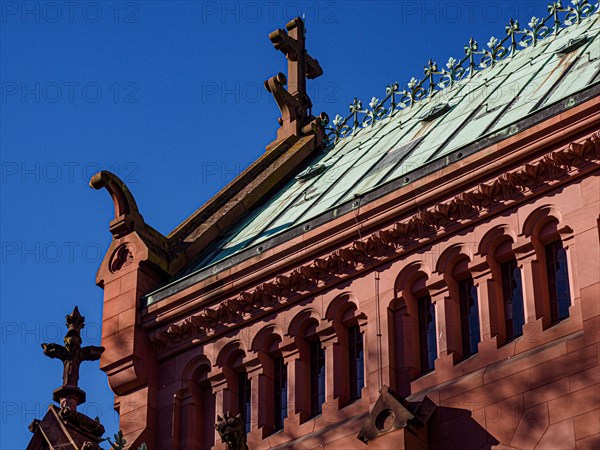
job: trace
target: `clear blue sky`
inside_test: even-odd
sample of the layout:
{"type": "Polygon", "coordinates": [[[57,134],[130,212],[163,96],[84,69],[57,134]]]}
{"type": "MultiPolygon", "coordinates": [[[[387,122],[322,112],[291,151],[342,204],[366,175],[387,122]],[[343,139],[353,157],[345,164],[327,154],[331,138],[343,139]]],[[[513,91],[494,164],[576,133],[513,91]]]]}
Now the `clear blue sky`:
{"type": "MultiPolygon", "coordinates": [[[[306,14],[308,51],[322,64],[324,76],[308,83],[315,113],[346,114],[354,96],[368,103],[372,96],[383,97],[386,85],[397,80],[403,87],[412,76],[421,77],[429,57],[444,65],[450,56],[460,58],[471,35],[484,46],[492,35],[504,37],[504,26],[512,16],[526,24],[532,15],[545,16],[547,1],[364,1],[138,2],[74,2],[1,1],[1,245],[1,427],[0,450],[23,449],[31,436],[26,425],[43,414],[61,380],[61,363],[42,356],[41,342],[62,342],[65,316],[76,304],[87,318],[86,343],[99,345],[103,294],[95,284],[95,274],[111,238],[107,227],[114,211],[108,194],[88,188],[89,177],[101,168],[113,171],[129,185],[147,222],[166,235],[264,151],[264,146],[275,138],[278,108],[263,87],[263,81],[287,67],[283,55],[273,49],[267,34],[297,15],[306,14]]],[[[92,417],[99,416],[110,434],[115,433],[118,423],[105,375],[98,369],[98,362],[83,366],[81,385],[88,393],[88,403],[80,409],[92,417]]]]}

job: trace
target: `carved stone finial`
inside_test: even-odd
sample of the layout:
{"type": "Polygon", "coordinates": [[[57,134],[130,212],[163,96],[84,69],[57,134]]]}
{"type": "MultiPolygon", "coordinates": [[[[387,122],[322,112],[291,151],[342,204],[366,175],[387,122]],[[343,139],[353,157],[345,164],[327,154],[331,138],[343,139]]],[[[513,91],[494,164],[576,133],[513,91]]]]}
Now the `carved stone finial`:
{"type": "Polygon", "coordinates": [[[116,237],[122,236],[133,230],[136,223],[143,223],[143,219],[139,212],[135,199],[126,185],[118,176],[108,171],[101,171],[91,177],[89,186],[97,190],[104,188],[108,191],[114,203],[115,216],[110,225],[110,231],[116,237]]]}
{"type": "Polygon", "coordinates": [[[64,338],[64,345],[43,343],[42,346],[44,354],[49,357],[59,359],[63,362],[63,385],[53,393],[53,399],[60,404],[61,408],[76,411],[78,405],[85,402],[86,397],[85,392],[78,387],[79,373],[81,362],[98,360],[103,352],[104,348],[95,346],[81,347],[82,341],[80,334],[81,329],[84,327],[85,319],[80,313],[77,306],[76,306],[71,314],[66,316],[66,322],[68,330],[64,338]]]}
{"type": "Polygon", "coordinates": [[[217,421],[215,425],[215,428],[219,434],[222,440],[227,446],[227,450],[248,450],[244,425],[241,419],[241,414],[237,414],[236,416],[232,416],[228,410],[222,417],[217,414],[217,421]]]}
{"type": "Polygon", "coordinates": [[[78,332],[84,327],[85,319],[80,313],[78,308],[79,307],[75,306],[73,312],[66,316],[66,323],[69,331],[78,332]]]}
{"type": "MultiPolygon", "coordinates": [[[[323,71],[318,61],[310,56],[305,49],[305,26],[302,18],[298,17],[286,24],[286,30],[280,29],[271,32],[269,37],[275,48],[285,54],[288,61],[288,77],[281,73],[267,80],[264,85],[267,91],[273,94],[282,115],[279,119],[280,128],[277,133],[277,138],[275,142],[266,147],[268,149],[292,136],[300,136],[313,131],[313,127],[305,127],[316,119],[311,115],[312,103],[306,92],[306,78],[313,79],[322,75],[323,71]],[[288,88],[283,87],[287,84],[288,88]]],[[[314,123],[319,127],[325,125],[322,118],[314,123]]],[[[320,143],[321,133],[316,133],[320,143]]]]}

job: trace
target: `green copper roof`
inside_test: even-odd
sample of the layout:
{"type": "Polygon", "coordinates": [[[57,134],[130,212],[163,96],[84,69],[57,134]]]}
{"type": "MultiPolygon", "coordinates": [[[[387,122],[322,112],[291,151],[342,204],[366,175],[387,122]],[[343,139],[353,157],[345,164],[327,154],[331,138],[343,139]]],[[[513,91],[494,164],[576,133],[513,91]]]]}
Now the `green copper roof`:
{"type": "MultiPolygon", "coordinates": [[[[294,176],[242,222],[214,242],[180,278],[195,282],[239,260],[248,258],[285,240],[287,232],[326,222],[345,210],[340,205],[356,206],[373,192],[397,189],[460,158],[467,149],[503,131],[504,138],[522,129],[514,124],[528,117],[533,117],[561,101],[598,84],[600,80],[600,29],[598,5],[576,0],[567,8],[557,3],[550,4],[547,19],[532,18],[527,29],[522,29],[511,19],[503,39],[491,38],[484,50],[473,40],[466,46],[462,60],[451,58],[442,70],[431,60],[425,68],[425,77],[421,80],[412,79],[403,90],[397,82],[387,87],[383,100],[373,98],[367,109],[356,99],[350,107],[350,116],[337,116],[328,130],[330,145],[310,162],[309,166],[294,176]]],[[[557,112],[575,105],[563,104],[557,112]]],[[[155,301],[152,293],[148,301],[155,301]]]]}

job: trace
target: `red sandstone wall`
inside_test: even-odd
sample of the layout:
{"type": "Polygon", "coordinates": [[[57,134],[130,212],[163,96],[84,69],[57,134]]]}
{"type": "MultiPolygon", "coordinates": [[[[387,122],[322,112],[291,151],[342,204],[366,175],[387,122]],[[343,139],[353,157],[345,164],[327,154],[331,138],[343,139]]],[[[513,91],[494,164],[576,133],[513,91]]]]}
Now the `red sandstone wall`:
{"type": "MultiPolygon", "coordinates": [[[[387,385],[413,400],[426,393],[439,407],[429,422],[429,447],[442,449],[499,448],[600,448],[598,357],[600,300],[600,181],[597,154],[592,162],[570,164],[569,172],[544,178],[542,165],[528,165],[532,186],[465,220],[459,219],[414,240],[403,253],[358,264],[360,269],[318,281],[308,295],[292,295],[293,304],[284,296],[276,311],[265,305],[248,317],[209,329],[208,335],[179,336],[177,323],[198,313],[208,302],[237,296],[241,286],[247,290],[303,263],[304,253],[338,237],[340,246],[367,236],[356,228],[356,217],[347,225],[344,216],[296,238],[273,257],[274,267],[264,262],[270,255],[263,255],[142,310],[139,299],[165,280],[157,244],[132,232],[115,238],[97,276],[105,291],[102,369],[107,371],[128,443],[147,443],[150,449],[208,449],[205,436],[213,433],[214,414],[235,409],[235,367],[246,369],[252,381],[252,430],[248,437],[251,448],[368,448],[355,438],[367,413],[378,399],[380,385],[387,385]],[[488,266],[488,252],[499,235],[508,237],[523,274],[526,323],[523,337],[506,344],[494,321],[494,277],[488,266]],[[561,238],[568,254],[571,295],[569,318],[551,327],[548,320],[541,265],[535,243],[542,233],[561,238]],[[463,361],[457,343],[451,275],[455,263],[464,259],[478,289],[482,341],[477,354],[463,361]],[[433,372],[421,376],[415,362],[415,335],[401,336],[390,322],[392,308],[410,325],[414,311],[412,288],[428,290],[437,313],[438,358],[433,372]],[[327,356],[326,400],[320,417],[307,419],[306,350],[303,335],[318,336],[327,356]],[[358,402],[347,403],[344,326],[357,323],[364,334],[366,385],[358,402]],[[269,430],[270,356],[275,351],[283,355],[288,366],[288,417],[283,431],[272,435],[269,430]],[[168,345],[164,348],[150,344],[158,329],[168,345]]],[[[449,188],[469,189],[468,176],[481,177],[476,182],[509,181],[505,168],[513,169],[558,147],[584,139],[595,118],[591,104],[555,117],[545,124],[452,165],[451,170],[464,172],[460,180],[450,178],[452,173],[430,175],[407,186],[394,198],[384,198],[361,207],[362,224],[376,223],[371,229],[404,219],[416,203],[426,208],[447,200],[449,188]],[[578,129],[567,121],[579,120],[578,129]]],[[[410,436],[402,430],[369,441],[369,448],[415,448],[410,436]]],[[[571,153],[561,158],[577,158],[577,145],[571,153]]],[[[224,448],[217,438],[216,449],[224,448]]]]}
{"type": "MultiPolygon", "coordinates": [[[[410,388],[413,395],[427,388],[427,394],[439,407],[429,426],[430,448],[449,449],[485,448],[485,443],[503,448],[532,449],[600,448],[600,395],[598,358],[600,293],[599,237],[598,218],[600,214],[600,180],[597,174],[547,193],[542,197],[503,212],[421,251],[381,269],[379,295],[375,291],[375,272],[366,273],[348,284],[318,294],[311,301],[290,307],[273,318],[269,318],[167,359],[159,365],[160,387],[158,401],[158,448],[173,448],[173,417],[187,418],[189,431],[194,421],[189,418],[199,406],[175,407],[180,413],[174,413],[174,404],[190,404],[190,374],[202,359],[215,365],[224,348],[233,342],[246,352],[248,367],[256,366],[255,337],[269,325],[284,336],[282,345],[290,343],[285,335],[299,313],[310,308],[325,327],[335,321],[327,320],[337,299],[343,297],[358,304],[356,315],[364,314],[367,319],[363,327],[365,334],[367,382],[362,399],[345,407],[335,397],[334,370],[328,370],[328,399],[322,416],[304,422],[297,416],[290,417],[283,432],[263,439],[264,431],[259,428],[259,418],[253,416],[253,429],[249,437],[251,448],[269,448],[296,439],[290,448],[368,448],[355,438],[364,418],[351,419],[368,411],[377,399],[380,381],[397,389],[390,366],[391,354],[388,334],[384,332],[380,359],[377,352],[376,298],[380,303],[382,330],[387,330],[387,308],[398,295],[398,275],[408,266],[418,262],[431,271],[430,280],[436,280],[435,268],[442,253],[454,244],[464,244],[471,249],[471,260],[477,262],[478,246],[487,232],[501,225],[514,230],[522,244],[526,239],[521,231],[527,218],[542,206],[552,205],[561,213],[561,223],[572,229],[569,245],[572,260],[570,269],[574,294],[571,316],[561,323],[544,329],[541,319],[529,316],[524,336],[516,341],[499,347],[495,338],[481,343],[479,353],[463,362],[455,361],[456,355],[443,354],[444,344],[439,342],[440,355],[435,371],[413,381],[410,388]],[[343,422],[340,426],[329,429],[330,425],[343,422]],[[185,400],[175,401],[177,395],[185,400]]],[[[218,365],[210,373],[217,396],[217,413],[228,403],[218,365]]],[[[186,449],[194,441],[184,425],[176,431],[177,448],[186,449]]],[[[392,448],[388,437],[384,442],[371,441],[369,448],[392,448]]],[[[486,301],[486,284],[480,283],[480,301],[486,301]]],[[[290,391],[298,381],[290,374],[290,391]]],[[[524,280],[527,290],[532,280],[524,280]]],[[[257,393],[258,406],[262,406],[257,393]]]]}

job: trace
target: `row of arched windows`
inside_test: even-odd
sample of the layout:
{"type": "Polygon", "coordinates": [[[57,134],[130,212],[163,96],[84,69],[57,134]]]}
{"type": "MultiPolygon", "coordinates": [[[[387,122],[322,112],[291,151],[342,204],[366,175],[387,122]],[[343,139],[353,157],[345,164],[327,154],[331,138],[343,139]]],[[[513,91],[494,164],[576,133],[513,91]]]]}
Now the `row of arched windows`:
{"type": "Polygon", "coordinates": [[[389,319],[391,342],[393,346],[391,365],[397,389],[404,395],[409,394],[410,382],[435,369],[435,360],[443,355],[451,355],[455,364],[478,353],[480,344],[485,339],[494,339],[498,346],[505,345],[526,334],[526,323],[538,321],[543,330],[549,328],[569,317],[573,296],[569,280],[569,255],[564,240],[571,238],[568,228],[560,226],[560,222],[552,216],[544,215],[534,223],[528,239],[520,239],[507,227],[499,227],[483,237],[476,255],[470,254],[468,246],[456,245],[444,251],[438,261],[434,275],[423,263],[414,263],[403,269],[398,279],[396,299],[391,305],[389,319]]]}
{"type": "MultiPolygon", "coordinates": [[[[568,317],[573,296],[569,281],[568,252],[563,239],[571,239],[555,217],[545,215],[534,223],[527,238],[521,240],[507,227],[495,228],[482,239],[475,256],[459,244],[442,253],[433,275],[423,263],[411,263],[401,271],[396,282],[395,297],[388,309],[388,334],[382,333],[389,344],[390,384],[402,395],[409,395],[411,382],[436,369],[436,360],[443,355],[452,355],[455,364],[476,355],[484,339],[495,338],[499,347],[523,336],[526,322],[540,321],[548,328],[568,317]]],[[[260,428],[264,437],[282,430],[290,413],[301,423],[320,415],[326,402],[337,398],[340,409],[361,398],[366,382],[365,349],[376,344],[365,340],[366,316],[358,310],[358,302],[345,295],[333,301],[325,318],[321,319],[310,309],[302,311],[291,322],[286,332],[270,324],[259,331],[246,351],[238,340],[228,344],[220,351],[215,366],[208,365],[201,375],[195,374],[195,419],[189,414],[184,420],[201,420],[203,424],[196,437],[182,436],[184,440],[194,439],[203,444],[198,448],[210,448],[214,443],[214,432],[207,432],[214,421],[215,409],[241,414],[247,433],[260,428]]]]}
{"type": "Polygon", "coordinates": [[[274,325],[266,326],[254,336],[252,345],[246,349],[238,340],[226,345],[219,353],[214,366],[210,365],[206,359],[195,372],[187,377],[192,388],[187,405],[177,405],[179,421],[189,425],[179,427],[181,448],[210,448],[215,442],[214,428],[210,428],[206,423],[214,423],[215,412],[228,411],[234,414],[240,414],[247,433],[260,428],[264,437],[281,431],[291,411],[300,423],[321,416],[325,402],[334,398],[343,406],[352,403],[361,398],[365,382],[364,330],[366,325],[364,315],[356,313],[356,304],[343,297],[338,300],[329,317],[323,320],[312,310],[304,310],[291,322],[287,336],[274,325]],[[290,391],[290,379],[293,379],[293,390],[290,391]]]}

